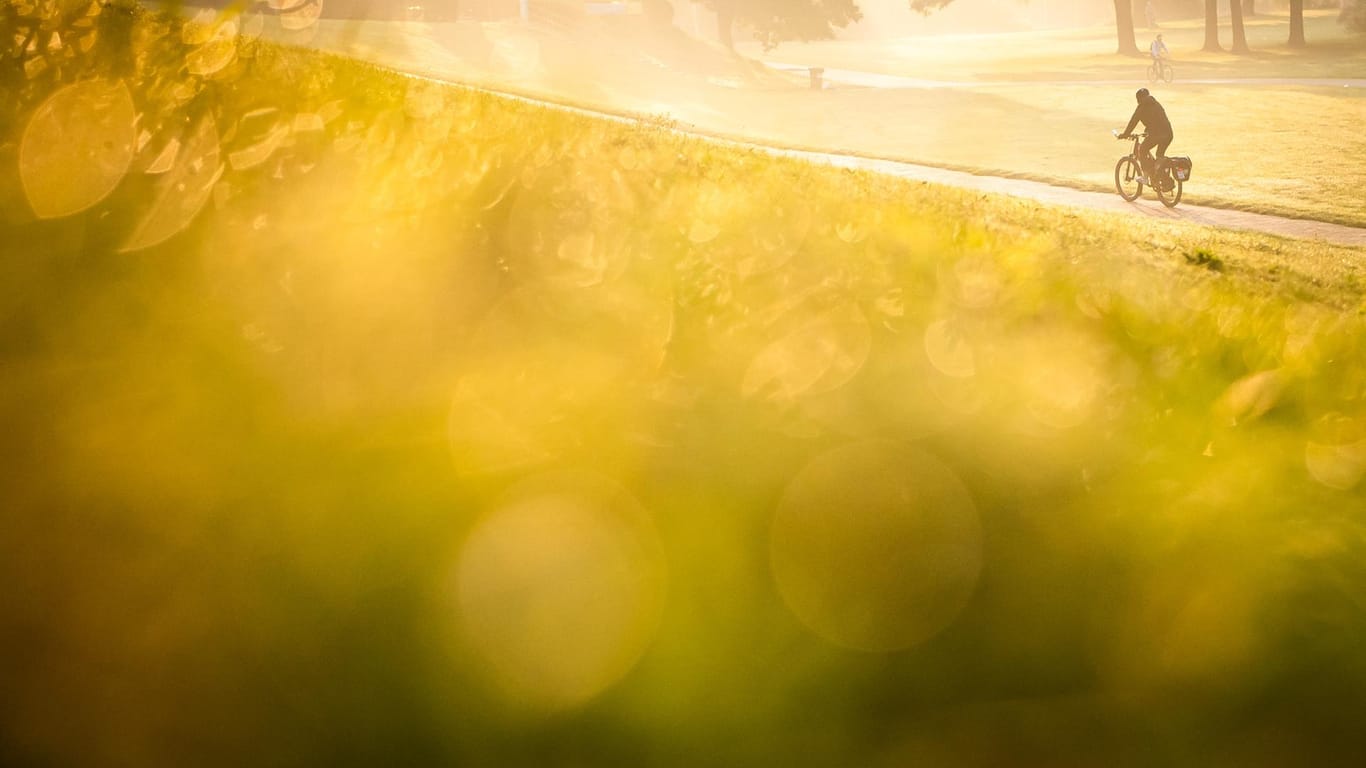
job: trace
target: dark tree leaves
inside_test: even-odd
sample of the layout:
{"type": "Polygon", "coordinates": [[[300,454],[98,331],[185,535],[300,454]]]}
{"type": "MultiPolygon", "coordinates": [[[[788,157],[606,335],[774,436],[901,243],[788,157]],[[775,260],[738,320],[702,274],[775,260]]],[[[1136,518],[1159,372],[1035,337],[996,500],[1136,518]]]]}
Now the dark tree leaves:
{"type": "Polygon", "coordinates": [[[909,0],[909,5],[910,9],[924,15],[928,15],[933,12],[943,8],[952,3],[954,0],[909,0]]]}
{"type": "Polygon", "coordinates": [[[756,39],[768,50],[785,41],[807,41],[833,38],[835,28],[842,28],[861,19],[862,14],[855,0],[699,0],[705,6],[717,12],[722,41],[729,43],[731,24],[738,24],[751,28],[756,39]]]}

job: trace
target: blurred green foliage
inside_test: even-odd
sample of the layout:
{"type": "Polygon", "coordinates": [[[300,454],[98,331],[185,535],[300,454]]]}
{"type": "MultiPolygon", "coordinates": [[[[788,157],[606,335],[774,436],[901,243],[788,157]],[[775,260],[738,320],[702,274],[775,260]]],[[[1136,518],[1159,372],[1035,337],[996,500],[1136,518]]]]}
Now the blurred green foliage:
{"type": "Polygon", "coordinates": [[[125,7],[4,2],[0,34],[0,370],[0,584],[0,761],[7,765],[469,764],[474,765],[1350,765],[1366,759],[1356,723],[1366,701],[1366,541],[1361,490],[1366,454],[1360,286],[1315,286],[1273,266],[1309,258],[1358,264],[1362,252],[1077,213],[826,168],[679,136],[658,125],[605,121],[252,41],[249,13],[188,21],[125,7]],[[63,114],[119,115],[125,92],[135,114],[130,154],[60,120],[63,114]],[[85,208],[41,217],[37,200],[81,185],[85,208]]]}

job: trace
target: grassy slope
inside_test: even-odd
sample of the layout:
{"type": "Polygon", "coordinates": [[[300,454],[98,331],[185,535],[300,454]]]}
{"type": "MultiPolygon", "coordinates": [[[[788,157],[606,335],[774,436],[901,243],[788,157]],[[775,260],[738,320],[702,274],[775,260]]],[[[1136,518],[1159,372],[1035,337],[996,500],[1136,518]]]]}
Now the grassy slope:
{"type": "MultiPolygon", "coordinates": [[[[4,748],[62,763],[246,764],[287,755],[311,763],[856,765],[921,757],[940,765],[1165,763],[1172,765],[1350,763],[1361,757],[1355,726],[1366,692],[1360,657],[1366,359],[1362,355],[1362,251],[1049,209],[1023,202],[821,168],[405,78],[348,61],[248,45],[235,65],[202,79],[155,57],[124,75],[140,109],[156,103],[168,118],[213,114],[226,158],[289,126],[264,163],[227,168],[193,226],[154,249],[115,252],[153,203],[156,181],[136,172],[90,210],[42,222],[24,213],[16,136],[0,137],[0,190],[12,202],[0,224],[0,416],[6,425],[1,574],[20,602],[5,602],[7,700],[4,748]],[[631,674],[583,709],[547,718],[503,703],[486,659],[450,628],[461,621],[448,587],[459,544],[511,483],[558,468],[588,469],[622,486],[649,512],[668,562],[670,593],[655,640],[631,674]],[[936,639],[895,655],[836,651],[791,617],[767,570],[772,512],[810,458],[849,445],[913,444],[961,479],[981,525],[983,565],[971,603],[936,639]],[[203,95],[165,104],[168,77],[203,95]]],[[[20,127],[57,80],[7,90],[20,127]]],[[[184,55],[174,31],[146,28],[163,53],[184,55]]],[[[98,57],[66,71],[73,80],[106,66],[98,57]]],[[[940,556],[911,549],[885,561],[940,556]]]]}
{"type": "MultiPolygon", "coordinates": [[[[772,59],[955,81],[1016,81],[1013,86],[933,90],[838,88],[815,96],[794,80],[756,79],[694,42],[588,30],[532,30],[433,25],[396,33],[393,27],[333,25],[312,44],[355,51],[360,56],[406,68],[623,113],[664,113],[705,132],[796,146],[829,149],[998,174],[1025,176],[1092,189],[1106,189],[1120,149],[1108,136],[1132,111],[1132,90],[1144,82],[1141,61],[1115,56],[1109,30],[1058,31],[949,38],[786,44],[770,54],[772,59]],[[1133,85],[1032,85],[1031,81],[1091,81],[1131,81],[1133,85]],[[641,54],[659,57],[669,68],[648,64],[641,54]]],[[[1366,172],[1366,142],[1358,127],[1366,111],[1363,89],[1188,84],[1181,80],[1198,77],[1342,77],[1360,75],[1366,54],[1329,16],[1311,14],[1308,23],[1309,50],[1291,51],[1283,46],[1283,22],[1261,17],[1249,28],[1255,56],[1198,53],[1200,27],[1192,22],[1173,23],[1166,31],[1181,74],[1176,83],[1153,88],[1174,119],[1178,139],[1171,151],[1193,156],[1197,170],[1187,193],[1191,202],[1366,226],[1366,200],[1354,186],[1366,172]]]]}

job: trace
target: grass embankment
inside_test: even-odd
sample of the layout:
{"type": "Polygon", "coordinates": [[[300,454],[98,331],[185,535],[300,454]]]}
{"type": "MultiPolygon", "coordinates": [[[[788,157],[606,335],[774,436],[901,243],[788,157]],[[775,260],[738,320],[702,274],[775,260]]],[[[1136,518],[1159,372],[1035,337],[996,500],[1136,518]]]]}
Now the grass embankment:
{"type": "MultiPolygon", "coordinates": [[[[316,38],[290,40],[334,49],[400,68],[621,113],[667,114],[695,130],[749,140],[903,160],[997,175],[1020,176],[1094,190],[1111,190],[1114,164],[1126,147],[1112,141],[1109,132],[1129,119],[1136,87],[1147,85],[1144,60],[1115,55],[1112,29],[1094,29],[783,45],[769,54],[741,46],[748,55],[822,66],[984,84],[954,89],[880,89],[840,87],[813,95],[797,79],[755,78],[749,70],[683,35],[615,34],[603,30],[439,24],[419,25],[329,22],[316,38]]],[[[1196,172],[1186,191],[1189,202],[1366,227],[1366,198],[1357,187],[1366,174],[1366,139],[1359,128],[1366,113],[1366,89],[1191,83],[1195,78],[1360,77],[1366,70],[1366,49],[1331,17],[1320,13],[1307,18],[1308,49],[1285,48],[1285,19],[1260,16],[1248,25],[1252,56],[1198,53],[1203,39],[1198,21],[1171,22],[1163,27],[1177,64],[1177,82],[1151,86],[1169,110],[1178,137],[1170,152],[1193,156],[1196,172]]]]}
{"type": "Polygon", "coordinates": [[[104,9],[92,47],[28,78],[4,70],[0,148],[0,317],[3,613],[4,762],[187,764],[290,762],[339,764],[614,765],[1130,764],[1207,765],[1353,764],[1363,757],[1355,726],[1366,700],[1362,475],[1366,473],[1361,251],[1069,212],[795,162],[399,77],[361,64],[231,41],[231,54],[211,36],[104,9]],[[126,166],[116,119],[134,117],[126,166]]]}

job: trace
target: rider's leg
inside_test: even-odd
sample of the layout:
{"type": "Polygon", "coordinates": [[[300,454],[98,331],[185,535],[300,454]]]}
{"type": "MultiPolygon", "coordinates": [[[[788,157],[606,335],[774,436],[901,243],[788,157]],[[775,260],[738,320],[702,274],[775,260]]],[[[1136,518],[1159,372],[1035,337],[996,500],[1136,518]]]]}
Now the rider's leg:
{"type": "MultiPolygon", "coordinates": [[[[1170,134],[1159,137],[1154,141],[1154,146],[1156,154],[1156,159],[1151,166],[1154,170],[1160,167],[1165,161],[1165,152],[1168,147],[1173,141],[1173,136],[1170,134]]],[[[1149,179],[1153,178],[1150,174],[1149,179]]]]}
{"type": "Polygon", "coordinates": [[[1150,150],[1158,142],[1151,136],[1144,138],[1139,148],[1140,149],[1139,156],[1140,167],[1145,177],[1151,180],[1154,166],[1153,159],[1150,150]]]}
{"type": "Polygon", "coordinates": [[[1160,165],[1165,158],[1165,152],[1173,140],[1174,136],[1170,134],[1161,138],[1155,142],[1155,147],[1157,162],[1160,165]]]}

